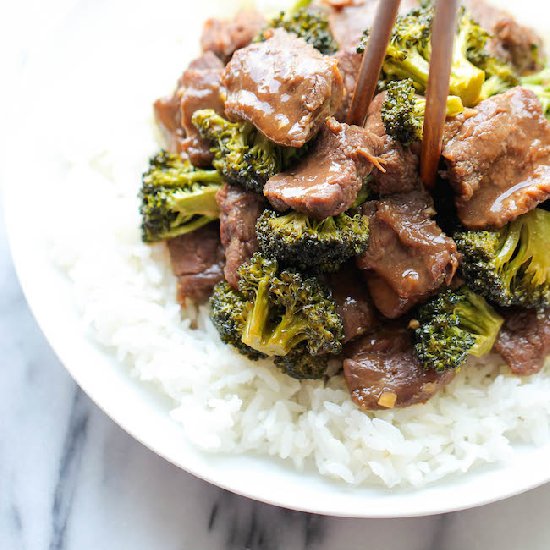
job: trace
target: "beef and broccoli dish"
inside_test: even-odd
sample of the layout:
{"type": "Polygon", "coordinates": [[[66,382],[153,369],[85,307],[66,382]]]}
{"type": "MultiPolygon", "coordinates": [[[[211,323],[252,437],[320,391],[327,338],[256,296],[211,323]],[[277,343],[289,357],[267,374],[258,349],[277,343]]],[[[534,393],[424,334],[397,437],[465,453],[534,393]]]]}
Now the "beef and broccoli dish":
{"type": "Polygon", "coordinates": [[[516,376],[540,372],[550,348],[550,200],[550,69],[545,69],[542,39],[508,14],[480,1],[463,0],[458,17],[440,167],[434,189],[425,188],[419,176],[434,9],[429,2],[403,0],[378,80],[378,89],[363,126],[348,125],[346,120],[377,9],[377,0],[351,2],[299,0],[295,6],[271,19],[256,11],[242,11],[233,18],[206,21],[201,42],[203,54],[184,70],[172,94],[155,102],[154,111],[164,142],[143,176],[140,195],[143,242],[166,243],[177,282],[179,303],[209,303],[211,320],[223,342],[250,360],[272,358],[276,368],[299,380],[344,375],[353,402],[363,410],[391,409],[425,402],[449,383],[471,358],[498,353],[516,376]]]}

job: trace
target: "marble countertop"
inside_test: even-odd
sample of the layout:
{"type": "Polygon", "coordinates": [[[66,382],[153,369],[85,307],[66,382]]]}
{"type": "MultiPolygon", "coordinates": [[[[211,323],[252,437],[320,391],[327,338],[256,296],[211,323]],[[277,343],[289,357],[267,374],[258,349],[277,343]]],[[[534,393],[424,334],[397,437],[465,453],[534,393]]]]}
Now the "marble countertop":
{"type": "Polygon", "coordinates": [[[550,485],[504,502],[465,512],[417,519],[383,520],[359,520],[330,518],[288,511],[239,497],[203,482],[167,463],[134,440],[103,414],[73,382],[48,345],[28,308],[16,278],[9,252],[2,220],[0,221],[0,550],[329,550],[491,550],[548,550],[550,546],[550,485]]]}
{"type": "MultiPolygon", "coordinates": [[[[16,277],[8,248],[0,207],[0,550],[360,550],[493,550],[548,550],[550,546],[550,525],[547,512],[550,507],[550,485],[509,500],[475,510],[418,519],[384,520],[358,520],[329,518],[284,510],[245,499],[212,486],[172,466],[135,441],[108,418],[80,391],[53,353],[29,311],[16,277]]],[[[23,41],[33,33],[45,33],[48,9],[56,2],[66,11],[83,2],[76,0],[52,0],[46,3],[25,0],[10,4],[12,13],[0,6],[0,39],[0,49],[14,53],[0,58],[2,74],[24,63],[26,50],[13,48],[14,40],[23,41]],[[34,17],[27,18],[27,10],[32,8],[34,17]]],[[[0,113],[8,105],[0,90],[0,113]]]]}

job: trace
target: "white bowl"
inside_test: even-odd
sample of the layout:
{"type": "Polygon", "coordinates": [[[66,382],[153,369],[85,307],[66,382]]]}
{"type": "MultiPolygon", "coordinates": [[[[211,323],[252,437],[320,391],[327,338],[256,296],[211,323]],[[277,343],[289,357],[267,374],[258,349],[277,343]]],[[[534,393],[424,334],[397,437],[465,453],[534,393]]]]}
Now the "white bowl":
{"type": "MultiPolygon", "coordinates": [[[[63,102],[55,101],[67,90],[82,93],[88,102],[97,96],[101,102],[101,91],[86,94],[86,74],[92,82],[100,77],[104,86],[129,86],[131,76],[150,69],[152,63],[161,57],[176,77],[182,59],[176,62],[179,52],[166,52],[158,33],[145,34],[144,30],[160,25],[168,12],[164,33],[175,32],[184,21],[185,2],[156,2],[140,9],[134,3],[116,2],[108,6],[98,4],[70,16],[56,32],[54,39],[37,50],[17,92],[20,105],[12,112],[9,139],[5,145],[4,169],[6,222],[17,273],[33,313],[56,353],[79,385],[118,424],[149,448],[181,468],[216,485],[257,500],[294,509],[336,516],[361,517],[396,517],[428,515],[478,506],[514,495],[550,480],[550,446],[517,448],[506,462],[484,467],[419,490],[387,490],[352,487],[329,481],[314,474],[299,473],[272,459],[249,456],[221,456],[202,453],[187,443],[179,427],[169,416],[170,403],[151,388],[136,381],[109,355],[87,339],[73,298],[70,282],[52,265],[46,252],[43,229],[37,221],[40,204],[29,199],[35,190],[48,186],[47,174],[64,173],[65,167],[61,165],[55,151],[73,139],[80,140],[83,136],[67,134],[67,128],[75,129],[74,118],[82,114],[88,125],[91,121],[77,108],[86,109],[86,104],[69,98],[63,102]],[[97,49],[119,60],[107,79],[102,67],[98,66],[97,49]],[[143,51],[135,47],[140,41],[148,45],[143,51]]],[[[194,8],[188,39],[194,54],[202,16],[216,8],[211,1],[194,8]]],[[[533,13],[532,24],[540,20],[540,3],[535,0],[522,2],[523,20],[533,13]]],[[[117,140],[116,120],[113,128],[105,127],[109,139],[117,140]]],[[[84,204],[85,194],[75,183],[75,193],[80,204],[84,204]]],[[[173,79],[158,83],[159,93],[170,88],[173,79]]],[[[84,138],[82,154],[88,154],[84,138]]],[[[75,202],[67,201],[67,209],[75,202]]]]}

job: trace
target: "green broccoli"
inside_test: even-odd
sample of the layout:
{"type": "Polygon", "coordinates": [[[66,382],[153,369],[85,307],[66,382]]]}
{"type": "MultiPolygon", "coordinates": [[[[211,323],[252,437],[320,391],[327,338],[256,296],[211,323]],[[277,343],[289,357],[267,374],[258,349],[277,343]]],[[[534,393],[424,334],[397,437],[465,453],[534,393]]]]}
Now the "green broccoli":
{"type": "MultiPolygon", "coordinates": [[[[286,11],[280,12],[279,16],[269,22],[267,28],[282,28],[289,32],[297,35],[325,55],[332,55],[337,51],[338,47],[331,32],[328,17],[326,11],[320,8],[311,6],[313,0],[298,0],[295,5],[286,11]]],[[[265,30],[254,40],[257,42],[265,40],[265,30]]]]}
{"type": "Polygon", "coordinates": [[[469,356],[482,357],[492,350],[504,320],[484,299],[467,288],[463,287],[458,290],[445,290],[419,308],[417,319],[410,324],[414,327],[415,351],[420,361],[425,367],[443,371],[450,369],[459,369],[469,356]]]}
{"type": "Polygon", "coordinates": [[[219,210],[216,200],[216,194],[222,183],[220,174],[215,170],[198,170],[187,160],[183,160],[180,155],[162,151],[149,161],[149,169],[143,176],[140,194],[141,203],[140,210],[142,217],[142,238],[144,242],[155,242],[170,239],[193,231],[219,218],[219,210]]]}
{"type": "Polygon", "coordinates": [[[193,115],[192,122],[199,132],[201,136],[211,142],[214,155],[213,165],[229,182],[259,193],[263,193],[263,188],[268,179],[288,167],[291,163],[304,154],[306,147],[299,150],[280,146],[275,144],[269,140],[251,124],[247,122],[229,122],[212,110],[198,110],[193,115]]]}
{"type": "Polygon", "coordinates": [[[497,231],[465,231],[454,235],[458,250],[463,254],[462,273],[468,284],[472,289],[501,306],[510,306],[514,305],[530,308],[550,307],[550,255],[547,248],[548,239],[550,235],[550,212],[538,208],[524,215],[497,231]]]}
{"type": "Polygon", "coordinates": [[[278,361],[289,373],[301,371],[300,378],[317,376],[312,367],[317,363],[314,359],[308,360],[304,357],[306,353],[315,358],[340,353],[342,348],[343,325],[329,291],[314,277],[306,277],[293,270],[280,270],[277,261],[256,254],[251,260],[239,268],[239,289],[232,289],[224,282],[217,286],[211,299],[211,318],[223,341],[234,346],[242,353],[252,358],[268,356],[288,359],[278,361]],[[306,367],[309,373],[303,372],[306,367]],[[297,367],[292,370],[293,363],[297,367]]]}
{"type": "Polygon", "coordinates": [[[520,82],[514,68],[510,65],[502,63],[490,55],[480,67],[484,69],[486,77],[480,97],[480,101],[491,97],[498,94],[503,93],[512,88],[517,86],[520,82]]]}
{"type": "Polygon", "coordinates": [[[330,355],[314,356],[308,353],[307,349],[302,347],[284,357],[275,357],[275,364],[282,372],[296,379],[323,379],[326,373],[329,365],[330,355]]]}
{"type": "Polygon", "coordinates": [[[485,79],[480,96],[480,101],[503,92],[518,85],[519,79],[515,68],[511,65],[501,61],[487,51],[487,42],[490,38],[490,34],[478,24],[464,8],[461,8],[461,16],[462,24],[470,29],[469,35],[470,41],[467,47],[467,56],[469,61],[485,73],[485,79]]]}
{"type": "MultiPolygon", "coordinates": [[[[388,83],[386,95],[381,114],[387,133],[396,140],[407,146],[416,141],[421,141],[423,137],[423,127],[426,102],[425,98],[417,95],[412,78],[388,83]]],[[[447,100],[447,117],[453,117],[463,112],[464,107],[460,98],[456,96],[449,96],[447,100]]]]}
{"type": "Polygon", "coordinates": [[[371,196],[371,191],[372,173],[364,178],[363,185],[359,191],[356,199],[352,205],[351,209],[356,209],[363,205],[371,196]]]}
{"type": "Polygon", "coordinates": [[[242,341],[242,335],[247,319],[249,303],[240,292],[235,291],[225,280],[216,286],[210,299],[210,317],[223,342],[234,347],[242,354],[253,360],[257,360],[266,356],[246,345],[242,341]]]}
{"type": "Polygon", "coordinates": [[[471,107],[479,102],[482,89],[486,76],[484,70],[475,65],[471,60],[475,52],[485,48],[487,39],[485,31],[474,21],[465,8],[462,7],[460,11],[457,36],[455,40],[450,89],[450,93],[462,98],[466,106],[471,107]]]}
{"type": "Polygon", "coordinates": [[[362,254],[366,250],[368,243],[368,218],[359,213],[349,212],[320,221],[310,218],[304,214],[292,211],[283,215],[267,208],[257,221],[256,229],[260,248],[264,255],[275,258],[284,264],[291,265],[302,270],[317,270],[327,272],[337,271],[343,263],[352,257],[362,254]]]}
{"type": "Polygon", "coordinates": [[[550,120],[550,66],[541,71],[532,75],[521,78],[521,86],[530,90],[535,93],[541,102],[545,117],[550,120]]]}
{"type": "MultiPolygon", "coordinates": [[[[465,106],[472,107],[482,100],[516,86],[519,82],[515,69],[510,65],[502,62],[487,52],[487,43],[490,35],[476,22],[465,8],[461,6],[455,43],[450,84],[450,95],[459,96],[465,106]]],[[[411,78],[417,91],[423,94],[426,90],[429,74],[429,62],[431,54],[431,28],[434,10],[428,2],[418,8],[411,10],[408,14],[399,17],[394,28],[383,67],[380,84],[382,89],[387,88],[389,82],[411,78]]],[[[358,49],[361,54],[365,49],[369,34],[367,29],[358,49]]]]}
{"type": "MultiPolygon", "coordinates": [[[[426,91],[429,75],[429,63],[431,55],[431,28],[434,12],[433,6],[423,5],[398,18],[394,27],[382,70],[381,86],[385,89],[390,81],[411,78],[417,91],[422,94],[426,91]]],[[[454,49],[450,83],[450,94],[460,97],[464,105],[469,107],[475,105],[479,100],[485,77],[484,72],[469,61],[468,56],[477,38],[478,28],[472,24],[471,18],[463,11],[458,26],[454,49]]],[[[365,50],[369,32],[365,30],[365,34],[358,48],[359,54],[365,50]]]]}

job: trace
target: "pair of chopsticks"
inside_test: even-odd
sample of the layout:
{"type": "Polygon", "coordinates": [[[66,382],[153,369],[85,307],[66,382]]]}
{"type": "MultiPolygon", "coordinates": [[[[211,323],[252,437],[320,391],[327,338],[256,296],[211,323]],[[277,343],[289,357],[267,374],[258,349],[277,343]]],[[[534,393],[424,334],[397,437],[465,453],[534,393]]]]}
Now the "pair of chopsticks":
{"type": "MultiPolygon", "coordinates": [[[[429,78],[426,94],[426,102],[421,159],[421,178],[427,188],[434,188],[441,153],[452,60],[455,31],[457,22],[458,0],[437,0],[431,38],[432,43],[429,78]]],[[[355,91],[347,120],[348,124],[363,126],[367,115],[369,106],[374,96],[392,30],[396,20],[401,0],[379,0],[378,11],[363,59],[355,91]]]]}

